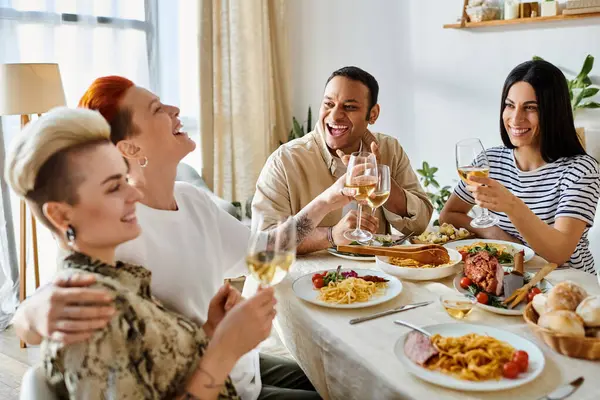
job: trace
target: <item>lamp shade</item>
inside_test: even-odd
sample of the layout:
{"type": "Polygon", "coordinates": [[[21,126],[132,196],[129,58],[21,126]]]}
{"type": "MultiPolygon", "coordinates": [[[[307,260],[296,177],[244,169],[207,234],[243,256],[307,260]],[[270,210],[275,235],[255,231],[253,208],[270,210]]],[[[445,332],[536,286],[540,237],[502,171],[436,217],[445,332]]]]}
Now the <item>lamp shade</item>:
{"type": "Polygon", "coordinates": [[[44,113],[55,107],[66,105],[64,92],[58,64],[0,64],[0,115],[24,115],[44,113]]]}

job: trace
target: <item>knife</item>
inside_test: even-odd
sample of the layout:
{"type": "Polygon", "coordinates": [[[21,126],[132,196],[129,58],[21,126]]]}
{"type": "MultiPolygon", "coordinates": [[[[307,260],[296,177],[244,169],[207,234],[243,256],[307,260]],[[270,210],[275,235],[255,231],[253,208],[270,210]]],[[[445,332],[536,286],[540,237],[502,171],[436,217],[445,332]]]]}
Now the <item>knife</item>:
{"type": "Polygon", "coordinates": [[[540,398],[537,400],[561,400],[566,398],[570,396],[582,385],[584,381],[584,377],[580,377],[567,384],[560,387],[547,395],[540,398]]]}
{"type": "Polygon", "coordinates": [[[385,316],[399,312],[408,310],[420,307],[430,305],[434,301],[426,301],[423,302],[405,305],[397,308],[377,313],[369,316],[357,318],[353,319],[348,322],[351,324],[355,324],[385,316]]]}
{"type": "Polygon", "coordinates": [[[514,255],[514,267],[512,271],[508,275],[504,276],[503,282],[504,290],[504,295],[506,299],[513,294],[519,288],[523,287],[524,283],[524,267],[523,262],[524,257],[523,253],[519,252],[514,255]]]}

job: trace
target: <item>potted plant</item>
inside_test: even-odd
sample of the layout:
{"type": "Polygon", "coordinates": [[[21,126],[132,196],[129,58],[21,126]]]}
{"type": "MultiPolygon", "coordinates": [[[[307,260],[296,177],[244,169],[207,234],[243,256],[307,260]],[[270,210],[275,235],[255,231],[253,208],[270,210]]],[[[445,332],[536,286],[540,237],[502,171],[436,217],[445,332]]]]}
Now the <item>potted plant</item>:
{"type": "Polygon", "coordinates": [[[436,181],[435,175],[438,170],[437,167],[430,166],[428,162],[423,161],[421,168],[416,170],[420,176],[420,180],[425,190],[428,197],[433,205],[435,212],[433,226],[439,226],[439,221],[438,217],[449,198],[452,193],[450,186],[445,186],[440,188],[440,184],[436,181]],[[436,190],[431,190],[431,188],[438,189],[436,190]]]}
{"type": "MultiPolygon", "coordinates": [[[[594,57],[588,54],[579,73],[574,79],[567,79],[567,83],[569,91],[574,118],[576,120],[583,110],[594,109],[600,108],[600,103],[599,103],[590,99],[597,95],[600,90],[600,87],[593,85],[590,77],[589,76],[594,64],[594,57]]],[[[586,148],[585,131],[584,127],[576,127],[577,132],[582,143],[586,148]]],[[[534,55],[533,60],[542,60],[542,58],[534,55]]]]}

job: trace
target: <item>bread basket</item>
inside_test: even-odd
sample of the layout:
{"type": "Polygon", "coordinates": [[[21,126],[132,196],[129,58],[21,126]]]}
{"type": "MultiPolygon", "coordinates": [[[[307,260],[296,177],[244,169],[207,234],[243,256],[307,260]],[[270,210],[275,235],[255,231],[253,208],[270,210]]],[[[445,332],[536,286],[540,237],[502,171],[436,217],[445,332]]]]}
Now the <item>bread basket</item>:
{"type": "Polygon", "coordinates": [[[539,316],[533,307],[531,302],[526,307],[523,315],[525,320],[538,339],[542,341],[555,351],[569,357],[591,360],[600,360],[600,338],[579,337],[563,335],[541,327],[537,325],[539,316]]]}

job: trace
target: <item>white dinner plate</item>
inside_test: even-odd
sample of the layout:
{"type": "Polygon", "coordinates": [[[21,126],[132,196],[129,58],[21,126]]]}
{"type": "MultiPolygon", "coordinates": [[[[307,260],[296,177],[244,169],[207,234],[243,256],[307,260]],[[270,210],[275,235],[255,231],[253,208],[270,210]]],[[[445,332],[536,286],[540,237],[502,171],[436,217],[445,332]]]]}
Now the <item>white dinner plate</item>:
{"type": "MultiPolygon", "coordinates": [[[[506,308],[506,309],[476,302],[476,306],[490,312],[503,315],[518,316],[522,315],[527,305],[527,297],[525,300],[512,309],[506,308]]],[[[455,289],[459,292],[465,295],[471,294],[468,290],[464,289],[460,286],[460,281],[465,275],[461,270],[455,277],[453,283],[455,289]]],[[[544,279],[536,285],[544,293],[550,290],[553,286],[550,282],[544,279]]],[[[530,280],[535,274],[530,272],[524,272],[524,277],[530,280]]],[[[498,296],[498,298],[501,302],[505,299],[505,295],[498,296]]],[[[504,267],[504,271],[509,271],[513,268],[504,267]]]]}
{"type": "Polygon", "coordinates": [[[458,251],[447,248],[450,258],[450,262],[446,265],[434,268],[410,268],[397,266],[389,263],[389,257],[377,256],[376,259],[377,266],[385,272],[403,279],[412,280],[432,280],[441,279],[456,274],[462,270],[462,256],[458,251]]]}
{"type": "MultiPolygon", "coordinates": [[[[530,248],[520,244],[499,240],[477,239],[469,239],[467,240],[463,240],[452,242],[447,243],[442,246],[451,249],[458,250],[458,248],[480,242],[487,243],[492,243],[504,245],[510,249],[512,247],[513,251],[509,250],[513,255],[523,250],[524,252],[524,262],[528,262],[535,256],[535,252],[530,248]]],[[[505,265],[513,265],[513,263],[508,264],[502,264],[505,265]]]]}
{"type": "MultiPolygon", "coordinates": [[[[335,304],[322,301],[318,299],[319,291],[313,287],[312,280],[313,273],[304,275],[296,279],[293,283],[292,288],[296,296],[308,302],[318,305],[331,308],[345,308],[350,309],[370,307],[386,302],[394,298],[400,294],[403,287],[401,281],[394,277],[378,270],[364,269],[354,269],[343,268],[340,272],[346,272],[353,270],[360,276],[371,275],[382,277],[388,280],[388,286],[383,294],[372,296],[370,300],[366,302],[357,302],[350,304],[335,304]]],[[[335,271],[335,269],[331,269],[330,271],[335,271]]],[[[325,272],[323,271],[315,271],[318,272],[325,272]]]]}
{"type": "MultiPolygon", "coordinates": [[[[349,260],[356,261],[375,261],[377,257],[370,255],[364,255],[346,252],[340,252],[333,248],[328,248],[327,251],[331,254],[338,257],[349,260]]],[[[376,234],[372,237],[376,240],[370,245],[375,246],[381,246],[381,243],[377,242],[377,240],[388,241],[390,240],[395,241],[401,238],[401,235],[393,234],[388,235],[380,234],[376,234]]],[[[355,245],[358,243],[352,243],[355,245]]]]}
{"type": "Polygon", "coordinates": [[[394,354],[410,372],[419,378],[436,385],[462,391],[496,391],[514,388],[527,384],[537,378],[543,371],[545,364],[545,360],[542,352],[539,347],[530,341],[513,333],[504,330],[483,325],[476,325],[460,323],[443,323],[445,324],[431,325],[422,328],[433,334],[439,334],[443,336],[461,336],[471,333],[490,336],[509,344],[517,350],[525,350],[529,356],[529,369],[524,373],[520,373],[516,379],[506,379],[482,381],[472,381],[462,380],[446,374],[424,368],[410,360],[404,352],[404,344],[408,331],[401,336],[394,345],[394,354]]]}
{"type": "Polygon", "coordinates": [[[375,261],[375,256],[369,255],[363,255],[351,253],[342,252],[338,252],[337,249],[333,248],[328,248],[327,251],[331,254],[337,257],[353,261],[375,261]]]}

